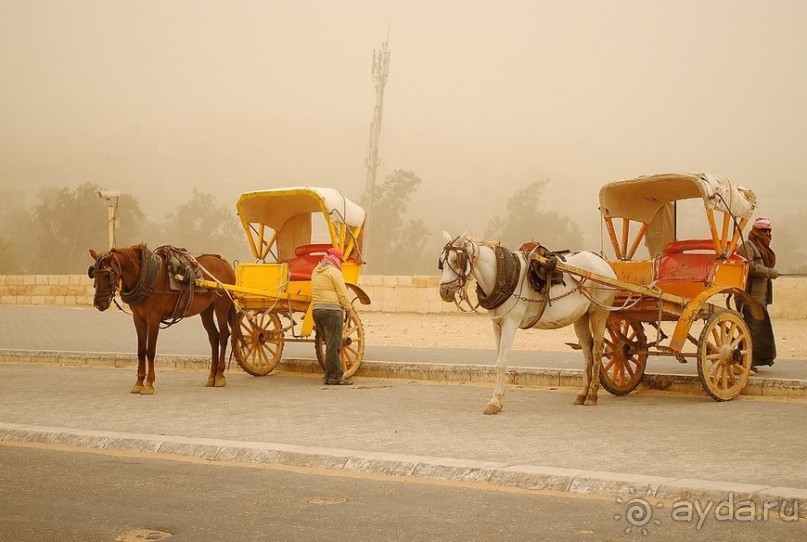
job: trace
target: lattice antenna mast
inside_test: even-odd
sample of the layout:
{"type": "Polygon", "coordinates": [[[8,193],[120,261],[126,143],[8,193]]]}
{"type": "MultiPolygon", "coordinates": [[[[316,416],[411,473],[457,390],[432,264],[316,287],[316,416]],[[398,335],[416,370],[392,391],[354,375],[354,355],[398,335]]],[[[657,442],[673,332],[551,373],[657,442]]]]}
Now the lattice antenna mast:
{"type": "Polygon", "coordinates": [[[366,188],[365,192],[366,196],[367,216],[365,224],[365,243],[364,258],[367,262],[369,243],[368,233],[370,232],[369,224],[373,211],[374,196],[376,184],[377,173],[380,162],[379,149],[382,121],[383,97],[389,71],[389,63],[390,53],[387,40],[381,44],[381,50],[373,50],[372,77],[375,83],[376,95],[376,101],[373,118],[371,125],[368,155],[366,161],[367,173],[366,188]]]}

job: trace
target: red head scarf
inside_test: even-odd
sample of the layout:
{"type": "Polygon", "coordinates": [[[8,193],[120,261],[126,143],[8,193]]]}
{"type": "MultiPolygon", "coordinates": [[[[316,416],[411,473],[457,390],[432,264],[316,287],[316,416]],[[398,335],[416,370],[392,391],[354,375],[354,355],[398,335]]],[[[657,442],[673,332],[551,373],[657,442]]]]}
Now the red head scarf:
{"type": "Polygon", "coordinates": [[[343,258],[343,254],[339,249],[333,248],[329,248],[320,262],[331,265],[341,270],[341,266],[343,258]]]}

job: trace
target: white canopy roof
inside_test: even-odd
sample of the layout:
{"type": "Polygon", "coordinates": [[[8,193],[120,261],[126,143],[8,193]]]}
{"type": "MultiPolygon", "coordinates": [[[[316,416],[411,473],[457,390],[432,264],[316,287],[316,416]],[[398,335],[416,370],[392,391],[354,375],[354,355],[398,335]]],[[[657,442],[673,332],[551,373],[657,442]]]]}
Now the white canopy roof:
{"type": "Polygon", "coordinates": [[[289,219],[298,215],[319,212],[328,215],[328,220],[335,223],[344,223],[351,227],[362,226],[365,220],[365,210],[344,196],[336,189],[320,187],[289,187],[250,192],[242,194],[237,203],[238,213],[246,223],[264,224],[277,231],[281,231],[289,219]]]}
{"type": "Polygon", "coordinates": [[[609,183],[600,190],[600,210],[603,217],[616,217],[625,218],[649,224],[661,207],[670,202],[701,197],[707,208],[724,212],[728,211],[737,218],[750,219],[756,205],[756,198],[751,190],[734,185],[724,177],[707,173],[669,173],[638,177],[633,179],[609,183]]]}

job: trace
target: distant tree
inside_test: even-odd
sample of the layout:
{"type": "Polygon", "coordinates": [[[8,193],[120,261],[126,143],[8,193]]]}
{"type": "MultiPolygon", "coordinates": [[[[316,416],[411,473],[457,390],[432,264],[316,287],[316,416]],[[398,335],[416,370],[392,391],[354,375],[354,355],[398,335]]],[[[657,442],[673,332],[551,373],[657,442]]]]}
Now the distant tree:
{"type": "Polygon", "coordinates": [[[167,215],[164,234],[165,243],[184,248],[195,253],[218,253],[230,259],[240,259],[248,257],[247,242],[234,208],[223,205],[217,205],[212,195],[200,192],[194,189],[192,198],[167,215]]]}
{"type": "Polygon", "coordinates": [[[18,274],[20,270],[17,254],[16,247],[10,236],[6,235],[0,235],[0,275],[18,274]]]}
{"type": "Polygon", "coordinates": [[[31,260],[38,251],[38,241],[34,219],[31,210],[26,208],[24,191],[19,190],[0,190],[0,197],[4,205],[0,207],[0,274],[25,274],[31,270],[31,260]]]}
{"type": "Polygon", "coordinates": [[[551,250],[572,249],[582,248],[583,237],[579,227],[570,218],[561,215],[556,211],[543,209],[541,197],[549,180],[534,182],[516,191],[507,203],[507,213],[503,216],[494,216],[491,220],[485,235],[486,238],[499,240],[507,247],[516,248],[526,241],[537,241],[551,250]]]}
{"type": "MultiPolygon", "coordinates": [[[[373,274],[396,275],[404,275],[425,273],[429,271],[428,231],[423,220],[407,220],[407,211],[410,198],[420,185],[421,179],[412,172],[405,170],[395,170],[386,179],[383,184],[377,187],[369,217],[367,272],[373,274]]],[[[361,200],[362,204],[366,209],[368,195],[364,194],[361,200]]]]}
{"type": "MultiPolygon", "coordinates": [[[[44,274],[77,274],[85,272],[90,262],[89,249],[108,250],[108,212],[104,201],[98,197],[99,185],[86,182],[75,189],[63,188],[54,193],[41,192],[39,196],[40,202],[35,208],[34,214],[38,231],[38,250],[32,266],[32,272],[44,274]]],[[[116,245],[123,246],[136,242],[143,214],[136,199],[132,195],[124,194],[118,200],[117,214],[116,245]]]]}

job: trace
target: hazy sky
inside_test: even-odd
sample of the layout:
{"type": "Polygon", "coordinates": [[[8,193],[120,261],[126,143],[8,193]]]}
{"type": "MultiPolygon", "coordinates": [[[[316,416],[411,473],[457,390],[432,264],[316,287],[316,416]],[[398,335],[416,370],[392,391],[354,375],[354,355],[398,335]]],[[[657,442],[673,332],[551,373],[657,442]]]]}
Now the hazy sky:
{"type": "Polygon", "coordinates": [[[365,160],[375,94],[370,72],[372,53],[389,34],[390,74],[385,97],[380,178],[399,168],[412,170],[424,181],[410,211],[415,217],[432,215],[447,207],[467,211],[467,218],[444,217],[441,225],[481,232],[492,214],[501,214],[512,191],[534,180],[552,180],[546,203],[570,215],[597,218],[597,191],[604,182],[665,171],[711,171],[756,190],[762,211],[803,204],[802,179],[807,167],[807,5],[804,0],[670,0],[506,1],[495,3],[470,0],[386,1],[0,0],[0,188],[71,187],[89,181],[134,194],[154,219],[189,199],[193,186],[232,206],[240,192],[287,185],[325,185],[358,199],[366,182],[365,160]]]}

